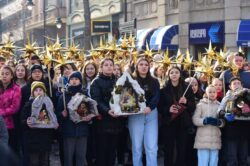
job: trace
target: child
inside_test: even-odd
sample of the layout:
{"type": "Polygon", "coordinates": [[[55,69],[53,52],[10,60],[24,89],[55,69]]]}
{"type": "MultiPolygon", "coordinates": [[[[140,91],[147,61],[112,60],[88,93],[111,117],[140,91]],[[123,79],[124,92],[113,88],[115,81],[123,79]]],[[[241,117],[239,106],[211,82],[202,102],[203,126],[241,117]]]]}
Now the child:
{"type": "Polygon", "coordinates": [[[85,162],[85,158],[87,145],[88,125],[88,123],[93,117],[92,113],[86,116],[87,117],[82,117],[81,121],[76,123],[71,119],[70,112],[70,108],[71,108],[69,103],[72,103],[71,98],[72,100],[74,99],[76,95],[83,94],[82,83],[83,81],[81,73],[77,71],[73,71],[69,77],[67,90],[66,90],[65,94],[61,95],[58,101],[57,110],[58,118],[60,119],[61,129],[63,137],[64,155],[64,165],[67,166],[72,166],[74,162],[76,166],[83,166],[85,162]],[[75,162],[72,161],[75,159],[75,162]]]}
{"type": "Polygon", "coordinates": [[[219,119],[218,120],[217,110],[219,106],[219,102],[216,100],[217,94],[216,88],[214,86],[210,85],[206,88],[204,97],[198,104],[193,117],[193,123],[198,127],[197,130],[195,139],[194,148],[197,149],[198,159],[198,166],[205,166],[209,165],[212,166],[216,166],[218,162],[218,154],[219,150],[221,147],[221,133],[219,127],[223,127],[223,121],[219,119]]]}
{"type": "Polygon", "coordinates": [[[249,89],[246,89],[242,88],[241,78],[234,77],[229,81],[229,85],[230,91],[229,89],[222,101],[219,108],[220,116],[224,116],[227,122],[225,127],[224,130],[224,136],[225,146],[227,150],[225,154],[227,165],[233,166],[236,165],[249,165],[247,164],[248,152],[248,143],[249,133],[250,117],[242,115],[243,112],[244,115],[244,112],[248,114],[250,110],[249,109],[249,105],[247,104],[249,101],[250,96],[249,95],[249,89]],[[240,93],[238,92],[242,92],[243,96],[243,101],[245,101],[241,108],[237,108],[237,104],[234,103],[237,97],[237,93],[240,93]],[[238,112],[242,112],[241,113],[239,116],[238,112]]]}
{"type": "Polygon", "coordinates": [[[52,102],[48,96],[46,96],[46,89],[44,83],[38,81],[34,81],[31,85],[31,96],[29,101],[25,103],[25,105],[23,108],[21,116],[21,120],[23,127],[24,145],[26,146],[29,159],[29,165],[34,166],[39,165],[48,166],[49,162],[49,154],[51,147],[53,133],[52,127],[57,128],[58,126],[57,120],[54,111],[54,107],[52,102]]]}
{"type": "Polygon", "coordinates": [[[212,85],[216,87],[217,93],[217,99],[220,103],[223,97],[223,84],[222,80],[221,80],[218,78],[214,78],[212,81],[212,85]]]}

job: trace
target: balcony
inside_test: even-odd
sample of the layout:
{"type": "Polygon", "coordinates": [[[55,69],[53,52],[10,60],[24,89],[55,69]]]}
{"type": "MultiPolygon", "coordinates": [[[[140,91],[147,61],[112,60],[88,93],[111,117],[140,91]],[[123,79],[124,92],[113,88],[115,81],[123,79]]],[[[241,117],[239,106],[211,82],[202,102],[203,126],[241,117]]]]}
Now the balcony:
{"type": "MultiPolygon", "coordinates": [[[[33,15],[30,17],[26,18],[25,22],[25,26],[26,30],[37,29],[43,29],[44,25],[44,14],[43,12],[37,15],[33,15]]],[[[52,8],[54,9],[48,10],[46,12],[46,26],[55,26],[55,21],[58,16],[58,13],[57,8],[52,8]]],[[[59,17],[61,17],[63,22],[66,22],[66,18],[67,12],[66,7],[60,7],[59,10],[59,17]]]]}

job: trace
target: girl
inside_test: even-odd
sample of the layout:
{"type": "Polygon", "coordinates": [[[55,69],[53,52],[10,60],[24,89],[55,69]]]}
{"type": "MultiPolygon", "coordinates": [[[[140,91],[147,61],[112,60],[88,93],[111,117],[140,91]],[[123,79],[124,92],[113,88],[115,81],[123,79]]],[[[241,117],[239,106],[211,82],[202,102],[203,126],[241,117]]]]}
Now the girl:
{"type": "Polygon", "coordinates": [[[129,116],[128,121],[128,125],[132,144],[133,166],[142,166],[142,152],[143,146],[145,149],[146,157],[146,161],[148,166],[153,166],[157,165],[157,161],[158,139],[158,113],[156,108],[159,100],[160,94],[160,86],[158,80],[154,79],[151,75],[149,69],[150,65],[149,61],[145,58],[139,58],[137,61],[134,76],[137,81],[141,87],[145,91],[146,105],[147,106],[144,111],[144,114],[134,115],[129,116]]]}
{"type": "Polygon", "coordinates": [[[65,105],[64,102],[64,94],[61,95],[58,101],[57,110],[57,114],[60,121],[62,134],[63,136],[64,158],[64,165],[67,166],[72,166],[74,162],[77,166],[83,166],[85,162],[85,158],[87,145],[88,125],[88,123],[91,119],[91,116],[89,116],[85,117],[84,121],[77,123],[73,122],[70,118],[69,112],[67,106],[71,99],[73,97],[78,93],[83,94],[82,87],[82,77],[80,72],[76,71],[72,72],[70,76],[69,75],[68,86],[65,95],[65,105]],[[73,161],[75,158],[75,162],[73,161]]]}
{"type": "MultiPolygon", "coordinates": [[[[36,64],[32,66],[30,70],[31,74],[29,79],[28,80],[26,85],[22,87],[22,99],[21,104],[22,108],[25,104],[25,103],[29,101],[31,94],[31,86],[34,81],[39,81],[44,83],[47,90],[48,88],[49,90],[49,84],[45,81],[44,76],[44,71],[41,65],[38,65],[36,64]]],[[[22,144],[23,144],[22,148],[23,154],[23,159],[24,165],[28,165],[28,155],[27,150],[25,146],[27,140],[23,139],[22,140],[22,144]]],[[[56,101],[55,94],[53,93],[56,90],[52,89],[53,96],[52,100],[54,105],[55,105],[56,101]]],[[[22,111],[25,109],[21,108],[22,111]]],[[[47,93],[48,95],[48,90],[47,93]]]]}
{"type": "Polygon", "coordinates": [[[16,84],[18,84],[21,88],[26,85],[28,76],[28,72],[26,67],[24,65],[20,64],[18,64],[15,68],[15,80],[16,84]]]}
{"type": "MultiPolygon", "coordinates": [[[[54,107],[52,102],[48,96],[46,96],[46,88],[44,84],[44,83],[38,81],[34,81],[31,86],[31,92],[30,101],[26,102],[21,113],[21,121],[23,128],[23,137],[25,141],[24,145],[26,148],[28,157],[28,161],[27,166],[40,166],[40,165],[44,166],[48,166],[49,164],[49,153],[51,150],[51,146],[53,137],[53,131],[52,129],[40,128],[34,128],[32,124],[36,121],[39,120],[43,123],[47,123],[48,119],[52,124],[54,119],[48,115],[52,112],[54,115],[54,107]],[[36,117],[31,117],[33,112],[37,110],[33,110],[38,108],[40,113],[38,118],[33,120],[34,119],[31,119],[36,117]]],[[[58,127],[58,123],[55,127],[56,128],[58,127]]]]}
{"type": "Polygon", "coordinates": [[[90,61],[86,62],[86,63],[83,70],[83,86],[87,91],[87,92],[90,97],[90,86],[92,81],[96,76],[98,72],[98,68],[96,64],[95,65],[94,61],[90,61]]]}
{"type": "Polygon", "coordinates": [[[220,103],[223,97],[223,85],[222,80],[221,80],[218,78],[214,78],[212,81],[212,85],[216,87],[217,93],[217,99],[220,103]]]}
{"type": "Polygon", "coordinates": [[[0,102],[1,100],[0,109],[0,116],[3,116],[6,125],[8,130],[9,138],[9,144],[12,149],[17,153],[18,153],[17,147],[18,141],[16,138],[17,133],[15,129],[13,117],[13,115],[17,113],[19,109],[21,100],[21,90],[19,86],[14,83],[14,73],[12,69],[8,66],[3,66],[1,69],[0,89],[0,102]]]}
{"type": "MultiPolygon", "coordinates": [[[[94,61],[90,60],[86,62],[83,69],[83,89],[84,87],[89,97],[90,95],[90,87],[91,83],[96,76],[98,72],[98,68],[94,61]]],[[[93,121],[89,123],[89,133],[88,138],[87,153],[87,157],[86,155],[87,163],[92,166],[96,158],[96,153],[95,136],[95,125],[94,121],[93,121]]]]}
{"type": "Polygon", "coordinates": [[[202,99],[203,94],[199,86],[198,80],[194,77],[188,77],[190,78],[186,78],[185,81],[187,84],[191,83],[191,85],[193,92],[195,96],[195,102],[197,105],[200,100],[201,99],[202,99]]]}
{"type": "Polygon", "coordinates": [[[96,125],[97,138],[96,142],[97,146],[97,166],[113,166],[115,163],[115,159],[116,155],[115,154],[117,146],[118,135],[121,131],[123,127],[123,121],[115,115],[113,110],[110,109],[109,102],[111,98],[111,93],[114,87],[116,79],[113,73],[114,67],[114,63],[113,59],[108,58],[104,58],[99,65],[101,70],[99,74],[93,81],[91,85],[90,92],[91,96],[98,104],[97,108],[101,116],[97,118],[96,125]]]}
{"type": "Polygon", "coordinates": [[[187,157],[187,152],[193,149],[187,149],[187,145],[188,133],[189,128],[192,127],[192,114],[195,109],[195,104],[194,95],[190,87],[185,94],[184,93],[187,88],[187,86],[181,78],[181,70],[177,67],[171,67],[168,72],[168,81],[163,89],[161,89],[161,93],[160,102],[158,107],[162,116],[164,125],[165,135],[165,149],[164,164],[167,166],[174,166],[172,165],[182,166],[186,165],[187,157]],[[181,113],[177,112],[179,111],[178,106],[183,105],[187,108],[181,113]],[[176,161],[173,160],[175,145],[176,145],[177,154],[176,155],[176,161]]]}
{"type": "Polygon", "coordinates": [[[121,76],[123,72],[122,73],[122,68],[120,64],[115,64],[114,67],[114,75],[115,75],[117,79],[121,76]]]}
{"type": "MultiPolygon", "coordinates": [[[[58,87],[61,88],[65,88],[68,82],[68,78],[73,71],[77,71],[77,70],[76,66],[72,63],[68,64],[66,64],[60,67],[61,75],[62,75],[59,80],[58,87]],[[62,87],[63,86],[65,87],[62,87]]],[[[59,90],[60,92],[62,91],[60,90],[59,90]]],[[[60,94],[61,96],[61,93],[60,94]]]]}
{"type": "Polygon", "coordinates": [[[218,162],[218,154],[219,150],[221,147],[221,133],[219,127],[223,127],[223,121],[219,119],[218,118],[217,109],[218,111],[219,103],[216,98],[217,96],[217,91],[215,86],[211,85],[209,85],[206,89],[206,91],[203,99],[198,104],[193,117],[193,122],[198,128],[196,134],[194,146],[195,149],[197,149],[198,159],[198,166],[217,166],[218,162]]]}

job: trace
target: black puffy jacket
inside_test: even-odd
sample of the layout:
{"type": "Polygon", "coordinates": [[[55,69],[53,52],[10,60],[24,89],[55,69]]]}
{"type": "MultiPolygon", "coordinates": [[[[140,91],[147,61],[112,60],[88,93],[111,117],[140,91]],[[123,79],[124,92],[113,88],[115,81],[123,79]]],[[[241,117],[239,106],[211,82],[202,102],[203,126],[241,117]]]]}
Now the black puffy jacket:
{"type": "Polygon", "coordinates": [[[179,101],[179,99],[183,94],[185,91],[187,87],[187,86],[183,81],[179,83],[182,85],[180,87],[176,87],[175,90],[173,90],[174,88],[171,83],[168,83],[165,87],[161,89],[160,101],[158,105],[158,110],[159,112],[162,116],[165,123],[165,124],[174,123],[179,123],[179,126],[182,128],[189,128],[192,124],[192,117],[193,113],[195,110],[196,106],[195,101],[195,97],[193,93],[191,88],[188,89],[186,95],[185,93],[186,100],[187,98],[186,110],[178,117],[172,121],[170,122],[171,117],[170,108],[174,103],[176,101],[174,100],[179,101]],[[178,91],[179,95],[177,95],[176,90],[178,91]],[[176,98],[176,99],[173,98],[177,97],[176,98]]]}
{"type": "Polygon", "coordinates": [[[108,112],[110,109],[109,102],[111,98],[111,93],[115,85],[116,79],[114,75],[110,76],[106,76],[102,74],[99,74],[93,81],[91,85],[90,90],[91,98],[95,100],[96,101],[98,105],[97,106],[98,110],[101,115],[100,119],[96,121],[97,125],[97,132],[116,134],[117,134],[122,130],[123,124],[123,118],[114,118],[109,115],[108,112]]]}

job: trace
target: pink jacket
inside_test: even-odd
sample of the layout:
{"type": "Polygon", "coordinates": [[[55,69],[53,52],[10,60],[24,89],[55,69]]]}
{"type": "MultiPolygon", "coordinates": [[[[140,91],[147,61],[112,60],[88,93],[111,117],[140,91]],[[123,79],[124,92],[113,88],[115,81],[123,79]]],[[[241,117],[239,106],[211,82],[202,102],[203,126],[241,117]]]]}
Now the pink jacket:
{"type": "Polygon", "coordinates": [[[14,122],[12,116],[14,114],[19,110],[21,99],[21,89],[18,85],[14,84],[12,86],[8,88],[4,91],[0,92],[0,114],[4,119],[6,125],[8,129],[13,129],[14,127],[14,122]]]}

